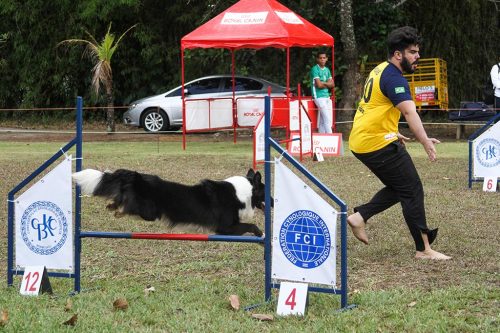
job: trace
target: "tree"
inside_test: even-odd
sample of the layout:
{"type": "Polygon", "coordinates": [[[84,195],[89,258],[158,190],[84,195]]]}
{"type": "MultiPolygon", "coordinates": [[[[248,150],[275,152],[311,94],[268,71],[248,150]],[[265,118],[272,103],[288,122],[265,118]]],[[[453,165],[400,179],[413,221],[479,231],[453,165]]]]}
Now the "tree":
{"type": "Polygon", "coordinates": [[[129,28],[115,41],[115,37],[113,33],[111,33],[111,23],[110,23],[107,31],[100,44],[96,40],[89,32],[85,31],[91,40],[79,39],[70,39],[62,41],[57,45],[70,44],[82,44],[87,45],[83,55],[90,58],[94,66],[92,69],[92,77],[91,86],[98,97],[101,85],[105,88],[105,97],[107,104],[107,113],[106,117],[107,121],[107,132],[115,132],[114,110],[113,81],[111,64],[111,60],[121,40],[131,29],[135,28],[136,24],[129,28]]]}
{"type": "Polygon", "coordinates": [[[339,108],[350,112],[344,112],[344,117],[340,118],[352,119],[354,113],[355,105],[357,98],[357,85],[360,78],[359,69],[357,64],[358,54],[354,29],[352,10],[352,0],[340,0],[341,36],[341,40],[344,46],[343,51],[344,58],[347,69],[343,76],[342,82],[343,94],[339,108]]]}
{"type": "MultiPolygon", "coordinates": [[[[7,41],[8,35],[7,33],[3,33],[5,34],[0,34],[0,48],[2,47],[2,43],[3,44],[7,41]]],[[[0,58],[0,67],[2,67],[5,65],[5,61],[1,56],[0,58]]]]}

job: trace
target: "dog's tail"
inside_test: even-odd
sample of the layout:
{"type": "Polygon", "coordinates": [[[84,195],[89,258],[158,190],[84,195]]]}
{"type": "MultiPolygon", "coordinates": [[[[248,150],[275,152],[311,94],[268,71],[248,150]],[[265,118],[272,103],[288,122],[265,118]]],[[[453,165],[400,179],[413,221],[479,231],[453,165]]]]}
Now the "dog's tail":
{"type": "Polygon", "coordinates": [[[89,195],[93,195],[96,189],[100,183],[104,174],[103,172],[97,170],[91,169],[86,169],[79,172],[73,173],[72,177],[73,181],[81,187],[82,194],[89,195]]]}

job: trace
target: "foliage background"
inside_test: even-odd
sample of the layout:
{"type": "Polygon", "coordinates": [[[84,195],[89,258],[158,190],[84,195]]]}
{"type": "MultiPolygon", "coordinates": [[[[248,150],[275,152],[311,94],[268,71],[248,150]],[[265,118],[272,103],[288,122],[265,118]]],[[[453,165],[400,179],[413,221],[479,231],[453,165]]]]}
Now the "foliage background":
{"type": "MultiPolygon", "coordinates": [[[[113,22],[112,31],[118,36],[133,24],[139,24],[122,42],[113,59],[115,105],[126,105],[133,100],[168,90],[180,83],[180,38],[236,2],[235,0],[187,0],[183,1],[137,0],[61,0],[53,1],[31,0],[1,0],[0,6],[0,108],[49,107],[73,106],[76,95],[84,96],[87,105],[103,105],[104,101],[92,95],[90,87],[91,65],[82,55],[83,49],[56,47],[57,43],[65,39],[85,37],[84,30],[99,38],[105,34],[108,23],[113,22]]],[[[385,37],[392,28],[406,24],[416,26],[423,35],[422,57],[442,57],[448,64],[448,81],[451,107],[457,107],[461,100],[480,100],[485,77],[500,53],[499,13],[493,2],[486,0],[353,0],[353,17],[359,57],[371,61],[385,60],[385,37]]],[[[334,36],[336,81],[341,93],[341,77],[345,69],[340,38],[339,0],[282,0],[283,4],[334,36]]],[[[237,73],[259,76],[285,85],[285,51],[276,49],[259,50],[243,50],[236,52],[237,73]]],[[[196,49],[186,53],[186,79],[190,80],[202,75],[230,73],[230,56],[227,50],[206,50],[196,49]]],[[[293,48],[291,52],[291,86],[301,83],[306,89],[308,68],[314,64],[313,50],[293,48]]]]}

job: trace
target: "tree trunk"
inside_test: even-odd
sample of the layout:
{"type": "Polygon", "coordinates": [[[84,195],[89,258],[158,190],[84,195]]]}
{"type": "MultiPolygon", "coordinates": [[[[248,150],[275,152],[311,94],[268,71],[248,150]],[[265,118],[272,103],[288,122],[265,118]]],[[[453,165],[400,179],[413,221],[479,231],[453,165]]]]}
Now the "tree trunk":
{"type": "Polygon", "coordinates": [[[357,63],[358,57],[352,14],[352,0],[341,0],[340,3],[341,33],[341,40],[343,44],[343,54],[347,67],[347,69],[343,76],[342,83],[342,97],[339,105],[338,120],[352,120],[355,112],[355,104],[358,97],[357,91],[357,87],[360,77],[359,69],[357,63]]]}
{"type": "Polygon", "coordinates": [[[115,132],[115,128],[114,109],[114,105],[113,90],[111,85],[109,85],[106,89],[107,113],[106,111],[107,131],[109,133],[115,132]]]}

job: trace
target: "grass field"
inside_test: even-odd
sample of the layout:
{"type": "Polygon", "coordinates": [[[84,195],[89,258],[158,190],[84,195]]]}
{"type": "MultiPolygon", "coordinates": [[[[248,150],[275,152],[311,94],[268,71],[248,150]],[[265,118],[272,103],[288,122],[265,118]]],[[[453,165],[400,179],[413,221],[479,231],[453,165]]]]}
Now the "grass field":
{"type": "MultiPolygon", "coordinates": [[[[478,183],[471,191],[467,187],[467,142],[447,142],[438,146],[439,160],[434,163],[428,162],[420,145],[413,143],[408,148],[420,173],[426,193],[428,224],[441,230],[434,248],[454,258],[447,262],[418,261],[413,259],[414,246],[398,205],[373,218],[366,229],[371,243],[367,247],[348,234],[349,302],[358,306],[352,310],[338,313],[339,297],[311,292],[306,317],[276,317],[276,303],[266,304],[250,312],[232,310],[228,296],[238,295],[242,306],[263,302],[264,267],[263,248],[256,244],[96,239],[82,239],[82,293],[69,298],[74,280],[51,278],[54,294],[37,297],[19,296],[20,276],[16,277],[13,288],[6,287],[7,217],[7,192],[61,147],[63,142],[33,142],[0,141],[0,196],[5,200],[0,212],[0,266],[0,331],[5,332],[266,332],[498,332],[500,325],[500,282],[499,277],[500,193],[483,193],[478,183]],[[129,304],[126,310],[114,310],[113,301],[124,297],[129,304]],[[252,317],[252,313],[273,315],[273,321],[260,321],[252,317]],[[64,325],[75,313],[78,317],[75,327],[64,325]],[[144,290],[152,286],[156,291],[146,294],[144,290]]],[[[252,163],[251,144],[247,139],[237,143],[213,142],[190,142],[184,152],[179,142],[84,142],[84,167],[103,169],[128,168],[191,184],[203,178],[221,179],[234,175],[244,175],[252,163]]],[[[347,153],[344,157],[330,158],[320,163],[307,160],[303,164],[351,207],[368,200],[381,184],[355,157],[347,153]]],[[[117,219],[105,209],[105,201],[93,198],[83,198],[82,230],[150,232],[163,232],[163,225],[127,218],[117,219]]],[[[256,223],[263,226],[263,214],[257,213],[256,223]]]]}

